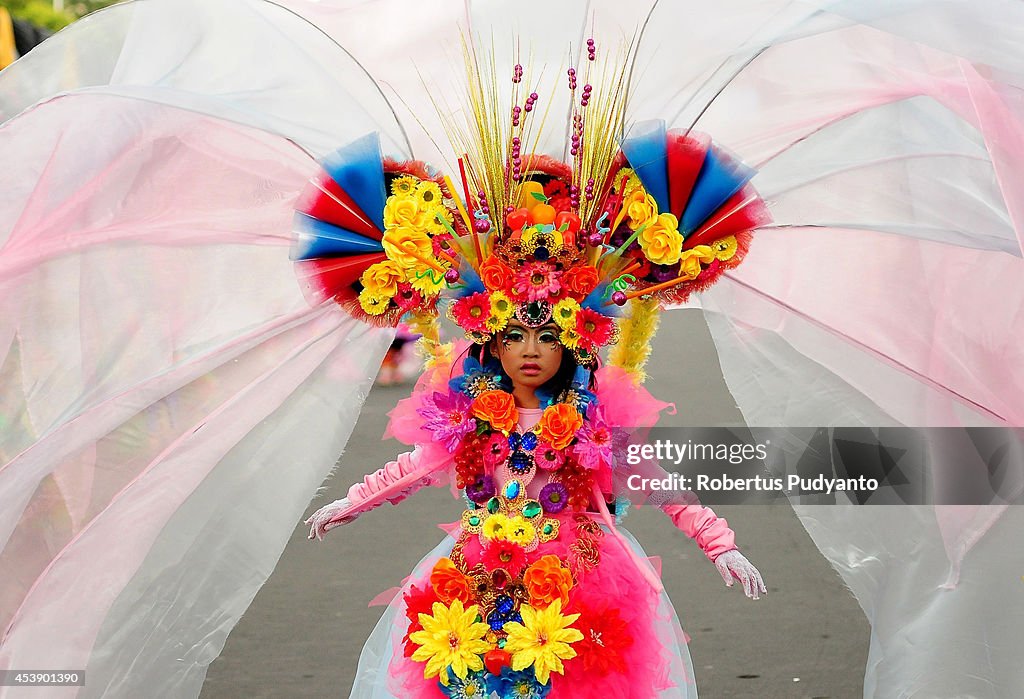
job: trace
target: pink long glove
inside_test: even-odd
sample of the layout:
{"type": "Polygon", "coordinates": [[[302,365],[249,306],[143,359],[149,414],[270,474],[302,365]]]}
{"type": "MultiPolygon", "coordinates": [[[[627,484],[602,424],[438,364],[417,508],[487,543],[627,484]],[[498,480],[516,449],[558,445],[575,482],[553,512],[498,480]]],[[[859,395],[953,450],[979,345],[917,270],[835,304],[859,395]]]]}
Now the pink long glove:
{"type": "Polygon", "coordinates": [[[376,508],[386,500],[393,504],[397,504],[422,487],[431,483],[431,479],[427,477],[414,479],[394,494],[382,499],[373,497],[379,493],[399,483],[404,479],[410,479],[413,472],[417,469],[421,452],[418,447],[411,452],[404,453],[375,472],[366,476],[362,481],[351,486],[346,497],[335,501],[318,509],[305,523],[310,525],[309,539],[321,540],[326,532],[338,526],[349,523],[365,512],[376,508]]]}
{"type": "Polygon", "coordinates": [[[732,587],[734,578],[741,581],[746,596],[752,599],[759,599],[760,594],[767,593],[761,574],[737,548],[735,544],[735,534],[725,519],[717,517],[711,509],[697,504],[689,505],[665,505],[661,508],[679,529],[695,541],[705,554],[715,565],[727,586],[732,587]]]}

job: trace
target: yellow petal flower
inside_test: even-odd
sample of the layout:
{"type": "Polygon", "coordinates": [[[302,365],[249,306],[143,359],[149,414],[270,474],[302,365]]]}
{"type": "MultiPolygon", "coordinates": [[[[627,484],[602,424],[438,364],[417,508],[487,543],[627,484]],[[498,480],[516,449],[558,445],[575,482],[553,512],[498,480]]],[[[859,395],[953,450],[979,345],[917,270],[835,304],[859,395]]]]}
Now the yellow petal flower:
{"type": "Polygon", "coordinates": [[[735,236],[731,235],[715,241],[711,245],[715,252],[716,258],[723,262],[731,259],[737,252],[738,243],[735,236]]]}
{"type": "Polygon", "coordinates": [[[552,312],[552,318],[561,329],[566,330],[575,328],[576,322],[576,314],[580,310],[580,306],[573,298],[564,298],[556,303],[552,312]]]}
{"type": "Polygon", "coordinates": [[[490,629],[488,624],[476,621],[479,611],[477,604],[465,609],[460,600],[455,599],[449,608],[440,602],[433,603],[431,615],[421,613],[418,618],[423,629],[409,635],[410,640],[420,646],[412,654],[412,660],[426,663],[423,676],[428,679],[437,675],[444,686],[449,683],[448,667],[461,679],[465,679],[468,673],[483,669],[482,654],[491,648],[484,638],[490,629]]]}
{"type": "Polygon", "coordinates": [[[370,295],[389,298],[395,295],[398,283],[404,280],[404,275],[400,267],[393,260],[386,260],[370,266],[363,273],[360,278],[360,282],[370,295]]]}
{"type": "Polygon", "coordinates": [[[665,265],[673,264],[679,261],[683,238],[678,229],[678,219],[673,215],[668,213],[658,215],[653,222],[648,225],[639,233],[638,241],[646,257],[653,263],[665,265]]]}
{"type": "Polygon", "coordinates": [[[523,621],[506,623],[502,629],[507,633],[505,648],[512,656],[512,670],[519,671],[533,665],[537,681],[546,685],[552,672],[564,673],[563,660],[574,658],[577,654],[570,644],[583,639],[583,633],[569,625],[579,618],[579,614],[561,615],[562,602],[557,598],[545,610],[537,610],[527,604],[519,608],[523,621]]]}
{"type": "Polygon", "coordinates": [[[656,200],[641,187],[631,191],[624,199],[623,206],[627,215],[629,228],[634,231],[643,225],[651,226],[658,216],[658,210],[656,200]]]}
{"type": "Polygon", "coordinates": [[[579,346],[580,336],[574,328],[564,328],[560,334],[559,339],[561,344],[570,350],[574,350],[579,346]]]}
{"type": "Polygon", "coordinates": [[[536,537],[536,531],[532,524],[523,517],[517,515],[509,520],[506,534],[506,538],[510,541],[524,547],[528,546],[536,537]]]}
{"type": "Polygon", "coordinates": [[[691,249],[682,252],[680,256],[680,276],[686,275],[691,279],[695,278],[701,273],[701,263],[708,264],[715,259],[715,252],[709,245],[698,245],[691,249]]]}
{"type": "Polygon", "coordinates": [[[423,268],[424,264],[419,259],[433,259],[433,250],[430,238],[424,231],[405,226],[400,226],[387,229],[383,235],[382,244],[389,259],[393,260],[401,267],[405,269],[423,268]]]}
{"type": "Polygon", "coordinates": [[[408,271],[408,276],[411,286],[425,297],[437,296],[446,286],[443,273],[420,265],[408,271]]]}
{"type": "Polygon", "coordinates": [[[412,195],[415,191],[418,180],[412,176],[406,175],[394,180],[391,185],[391,190],[393,194],[401,196],[412,195]]]}
{"type": "Polygon", "coordinates": [[[493,540],[503,540],[507,539],[510,523],[509,519],[506,515],[499,513],[495,513],[485,520],[481,531],[485,538],[493,540]]]}
{"type": "Polygon", "coordinates": [[[387,310],[390,304],[390,298],[372,293],[369,289],[363,289],[360,293],[358,298],[361,308],[369,315],[381,315],[387,310]]]}
{"type": "Polygon", "coordinates": [[[422,181],[417,185],[416,192],[416,196],[420,203],[421,209],[427,210],[440,204],[443,199],[442,193],[440,188],[435,182],[429,181],[422,181]]]}
{"type": "Polygon", "coordinates": [[[491,292],[489,297],[492,315],[507,321],[514,313],[515,307],[507,295],[499,290],[491,292]]]}
{"type": "Polygon", "coordinates": [[[384,221],[386,229],[402,227],[422,229],[426,221],[426,213],[421,207],[419,199],[414,196],[407,196],[393,195],[387,199],[384,211],[384,221]]]}

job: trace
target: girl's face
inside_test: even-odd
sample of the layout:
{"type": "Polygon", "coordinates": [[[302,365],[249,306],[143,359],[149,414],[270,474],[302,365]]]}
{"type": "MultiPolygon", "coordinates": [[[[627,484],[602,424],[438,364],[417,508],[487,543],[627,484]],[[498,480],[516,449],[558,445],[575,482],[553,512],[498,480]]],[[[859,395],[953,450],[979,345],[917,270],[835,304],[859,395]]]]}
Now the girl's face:
{"type": "Polygon", "coordinates": [[[552,321],[537,328],[529,328],[516,320],[511,320],[505,330],[496,337],[496,347],[492,345],[492,354],[498,357],[505,372],[511,379],[517,388],[527,388],[535,390],[555,376],[561,364],[564,348],[560,342],[558,326],[552,321]]]}

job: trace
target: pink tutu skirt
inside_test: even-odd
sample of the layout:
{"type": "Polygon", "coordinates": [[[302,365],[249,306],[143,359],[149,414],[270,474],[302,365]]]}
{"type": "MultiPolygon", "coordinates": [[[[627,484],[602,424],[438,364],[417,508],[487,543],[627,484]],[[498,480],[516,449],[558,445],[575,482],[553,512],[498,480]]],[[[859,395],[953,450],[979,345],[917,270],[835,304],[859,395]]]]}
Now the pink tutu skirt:
{"type": "MultiPolygon", "coordinates": [[[[489,683],[462,690],[456,677],[446,689],[436,677],[425,678],[425,663],[411,659],[409,603],[418,590],[430,589],[431,573],[441,558],[462,556],[470,567],[485,560],[477,537],[470,537],[461,547],[449,536],[420,561],[374,629],[362,651],[351,696],[361,699],[438,699],[471,696],[503,699],[507,696],[558,699],[586,699],[602,696],[620,699],[692,698],[697,696],[692,667],[680,622],[666,593],[656,591],[638,571],[635,556],[647,557],[634,538],[619,527],[620,538],[588,519],[576,521],[569,515],[561,517],[561,531],[555,540],[540,544],[525,563],[530,563],[551,555],[572,563],[574,583],[569,592],[564,614],[580,614],[572,624],[584,637],[571,645],[577,655],[563,661],[563,672],[553,672],[543,687],[534,681],[532,691],[522,687],[512,690],[509,684],[493,684],[494,677],[485,669],[477,673],[489,683]]],[[[535,681],[531,668],[516,674],[505,668],[502,673],[512,678],[526,674],[535,681]]]]}

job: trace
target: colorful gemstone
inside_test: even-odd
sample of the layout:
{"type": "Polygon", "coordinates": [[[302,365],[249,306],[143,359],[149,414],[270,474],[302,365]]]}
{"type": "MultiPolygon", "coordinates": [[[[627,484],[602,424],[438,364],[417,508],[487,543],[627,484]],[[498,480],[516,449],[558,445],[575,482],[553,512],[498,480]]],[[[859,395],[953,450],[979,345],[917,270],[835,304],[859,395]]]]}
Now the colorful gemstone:
{"type": "Polygon", "coordinates": [[[497,611],[493,611],[488,616],[487,622],[491,629],[497,631],[501,630],[506,620],[497,611]]]}
{"type": "Polygon", "coordinates": [[[523,516],[529,519],[536,517],[542,513],[542,505],[536,501],[532,500],[527,502],[523,509],[523,516]]]}
{"type": "Polygon", "coordinates": [[[509,469],[516,473],[521,475],[529,472],[533,464],[532,458],[526,453],[522,451],[516,451],[509,457],[508,464],[509,469]]]}
{"type": "Polygon", "coordinates": [[[500,502],[497,497],[493,497],[488,500],[487,505],[487,509],[490,514],[496,514],[500,509],[500,502]]]}
{"type": "Polygon", "coordinates": [[[496,589],[503,589],[506,585],[508,581],[507,573],[501,569],[497,569],[492,574],[492,583],[496,589]]]}
{"type": "Polygon", "coordinates": [[[502,595],[497,598],[495,608],[498,613],[504,616],[506,616],[513,612],[514,608],[514,602],[510,596],[502,595]]]}
{"type": "Polygon", "coordinates": [[[469,524],[474,527],[478,526],[481,522],[480,517],[476,515],[469,516],[469,524]]]}
{"type": "MultiPolygon", "coordinates": [[[[511,500],[517,499],[521,491],[520,483],[517,481],[511,481],[505,485],[505,497],[511,500]]],[[[490,503],[488,503],[488,508],[490,511],[490,503]]]]}
{"type": "Polygon", "coordinates": [[[554,529],[552,524],[549,523],[544,525],[542,529],[542,533],[545,535],[549,535],[553,533],[553,529],[554,529]]]}
{"type": "Polygon", "coordinates": [[[511,450],[515,450],[519,448],[521,440],[520,433],[513,432],[508,435],[508,445],[511,450]]]}
{"type": "Polygon", "coordinates": [[[538,439],[536,433],[532,432],[526,432],[521,439],[522,448],[528,451],[533,450],[537,445],[538,439]]]}

